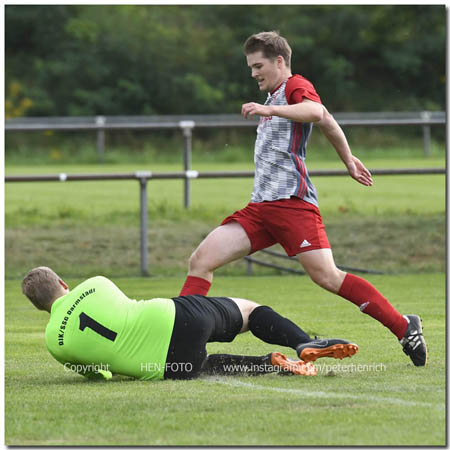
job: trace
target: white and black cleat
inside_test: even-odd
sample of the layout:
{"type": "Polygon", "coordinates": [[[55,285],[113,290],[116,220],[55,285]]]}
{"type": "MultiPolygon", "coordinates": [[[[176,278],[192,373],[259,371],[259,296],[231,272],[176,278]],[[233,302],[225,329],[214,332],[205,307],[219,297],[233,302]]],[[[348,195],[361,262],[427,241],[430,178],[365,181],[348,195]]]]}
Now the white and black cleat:
{"type": "Polygon", "coordinates": [[[410,357],[415,366],[425,366],[427,359],[427,347],[423,335],[420,316],[414,315],[404,315],[403,317],[407,320],[408,324],[404,337],[399,341],[403,348],[403,352],[410,357]]]}

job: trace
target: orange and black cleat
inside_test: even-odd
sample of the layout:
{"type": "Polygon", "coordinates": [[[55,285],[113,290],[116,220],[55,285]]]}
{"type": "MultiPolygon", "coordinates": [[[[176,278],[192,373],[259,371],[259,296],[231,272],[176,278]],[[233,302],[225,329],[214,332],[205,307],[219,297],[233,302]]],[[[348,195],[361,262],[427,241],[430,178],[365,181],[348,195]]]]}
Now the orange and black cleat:
{"type": "Polygon", "coordinates": [[[281,368],[283,373],[286,374],[313,376],[317,374],[317,369],[312,363],[308,362],[288,359],[284,354],[277,352],[271,353],[271,364],[281,368]]]}
{"type": "Polygon", "coordinates": [[[329,357],[337,359],[342,359],[346,357],[350,357],[357,353],[358,349],[358,345],[342,339],[315,339],[307,343],[299,345],[296,349],[298,355],[301,360],[308,362],[312,362],[319,358],[325,357],[329,357]]]}

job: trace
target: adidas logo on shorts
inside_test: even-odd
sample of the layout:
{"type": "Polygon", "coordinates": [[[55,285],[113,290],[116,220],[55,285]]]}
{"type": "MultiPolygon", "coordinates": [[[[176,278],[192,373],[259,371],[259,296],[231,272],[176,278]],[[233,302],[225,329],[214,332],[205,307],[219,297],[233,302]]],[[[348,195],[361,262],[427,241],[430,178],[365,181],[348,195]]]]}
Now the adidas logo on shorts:
{"type": "Polygon", "coordinates": [[[311,246],[311,243],[305,239],[300,246],[300,248],[302,248],[306,247],[311,246]]]}

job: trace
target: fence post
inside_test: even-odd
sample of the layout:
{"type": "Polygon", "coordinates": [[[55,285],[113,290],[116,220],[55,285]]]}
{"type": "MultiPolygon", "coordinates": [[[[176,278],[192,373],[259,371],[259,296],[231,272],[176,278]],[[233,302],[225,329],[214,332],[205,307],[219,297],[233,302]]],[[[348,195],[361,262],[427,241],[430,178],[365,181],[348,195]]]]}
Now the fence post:
{"type": "Polygon", "coordinates": [[[247,266],[247,276],[249,276],[253,275],[253,273],[252,260],[248,258],[246,258],[247,266]]]}
{"type": "MultiPolygon", "coordinates": [[[[424,152],[426,157],[430,157],[430,150],[431,132],[430,125],[425,125],[423,126],[424,146],[424,152]]],[[[430,112],[428,111],[425,111],[421,112],[421,117],[425,120],[430,120],[431,116],[430,112]]]]}
{"type": "MultiPolygon", "coordinates": [[[[195,121],[180,121],[179,124],[183,131],[184,141],[184,168],[185,172],[189,172],[191,168],[192,154],[192,130],[195,126],[195,121]]],[[[189,209],[190,205],[190,180],[188,176],[184,180],[184,207],[189,209]]]]}
{"type": "Polygon", "coordinates": [[[97,147],[99,163],[101,164],[103,161],[104,150],[105,142],[105,131],[103,127],[104,127],[105,123],[105,117],[103,116],[96,116],[97,136],[97,147]]]}
{"type": "Polygon", "coordinates": [[[141,267],[141,273],[144,277],[149,275],[148,268],[148,249],[147,226],[147,213],[147,180],[144,174],[135,173],[137,177],[142,176],[139,178],[140,186],[140,211],[141,215],[140,226],[140,245],[141,267]]]}

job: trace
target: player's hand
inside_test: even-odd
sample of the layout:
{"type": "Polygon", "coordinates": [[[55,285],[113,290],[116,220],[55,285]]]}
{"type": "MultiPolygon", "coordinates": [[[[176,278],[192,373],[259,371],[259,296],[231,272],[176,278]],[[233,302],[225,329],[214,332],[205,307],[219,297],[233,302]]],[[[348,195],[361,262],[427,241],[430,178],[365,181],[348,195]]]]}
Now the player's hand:
{"type": "Polygon", "coordinates": [[[272,115],[271,107],[252,102],[251,103],[247,103],[242,105],[241,114],[247,119],[252,116],[257,115],[267,117],[272,115]]]}
{"type": "Polygon", "coordinates": [[[102,378],[102,379],[107,380],[113,379],[112,378],[112,374],[111,372],[107,370],[103,370],[99,369],[98,372],[102,378]]]}
{"type": "Polygon", "coordinates": [[[373,180],[370,172],[359,159],[352,155],[352,159],[346,164],[349,174],[353,178],[361,184],[365,186],[373,186],[373,180]]]}

